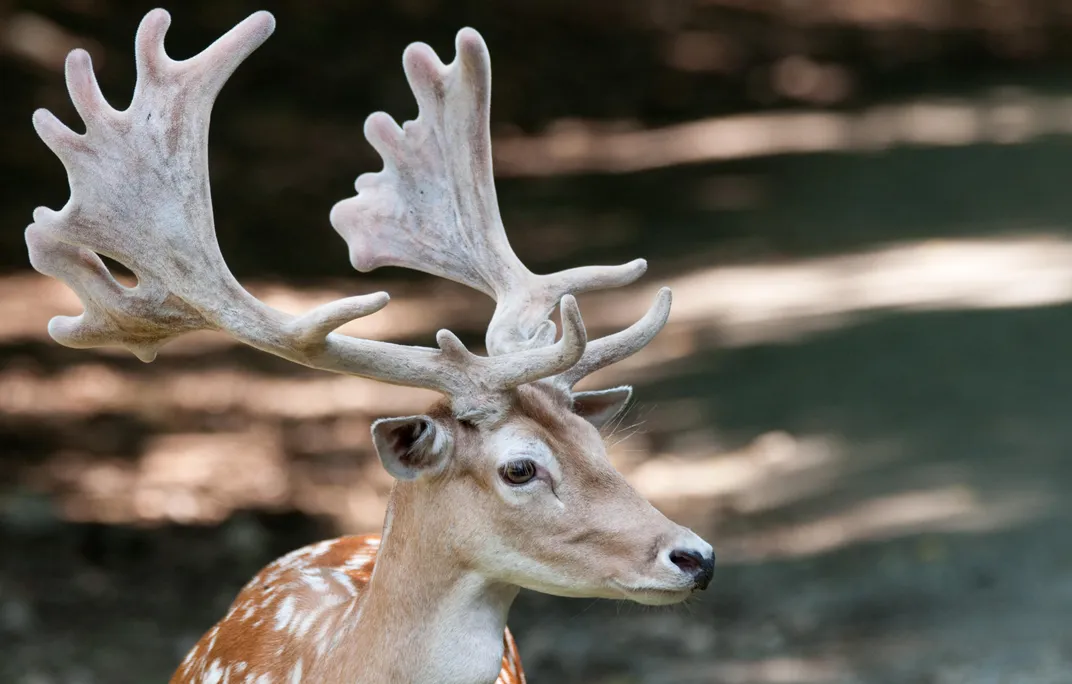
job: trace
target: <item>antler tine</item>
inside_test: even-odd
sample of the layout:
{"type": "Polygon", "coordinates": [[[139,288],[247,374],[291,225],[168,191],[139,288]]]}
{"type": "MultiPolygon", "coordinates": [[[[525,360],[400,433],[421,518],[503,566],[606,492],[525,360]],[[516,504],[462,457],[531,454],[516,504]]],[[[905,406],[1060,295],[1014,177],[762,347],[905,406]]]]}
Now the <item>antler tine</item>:
{"type": "Polygon", "coordinates": [[[568,391],[583,378],[603,368],[629,357],[650,343],[666,324],[669,316],[672,300],[671,289],[663,287],[658,293],[655,302],[644,316],[625,330],[597,339],[588,344],[580,360],[567,370],[551,379],[552,383],[568,391]]]}
{"type": "Polygon", "coordinates": [[[266,11],[252,14],[198,55],[183,61],[170,60],[162,43],[171,17],[162,10],[153,10],[141,21],[136,40],[137,81],[130,107],[115,111],[100,95],[88,53],[76,49],[67,59],[67,83],[74,105],[86,124],[86,134],[76,134],[43,109],[33,114],[36,131],[66,167],[72,196],[60,211],[38,208],[25,234],[33,267],[64,282],[79,294],[85,310],[80,316],[53,318],[49,331],[59,343],[76,348],[122,345],[144,361],[152,361],[161,345],[186,332],[202,329],[220,330],[251,346],[311,367],[440,391],[463,407],[479,403],[498,391],[563,372],[582,358],[587,338],[574,300],[563,299],[564,335],[557,344],[536,351],[493,358],[474,356],[448,330],[439,332],[440,349],[412,347],[354,338],[331,332],[347,322],[376,312],[389,302],[385,292],[330,302],[296,318],[267,306],[245,291],[228,269],[216,242],[207,169],[208,122],[216,95],[231,74],[274,30],[274,19],[266,11]],[[133,288],[117,283],[98,255],[108,256],[133,270],[139,282],[133,288]]]}
{"type": "Polygon", "coordinates": [[[410,44],[403,55],[404,70],[419,106],[419,117],[400,126],[388,115],[379,111],[366,119],[365,136],[384,161],[383,171],[361,175],[354,184],[358,195],[338,202],[331,212],[331,223],[349,245],[352,264],[362,272],[386,265],[406,267],[459,282],[492,296],[498,304],[485,338],[491,356],[541,348],[555,341],[555,325],[547,319],[564,295],[631,284],[647,269],[642,258],[619,266],[589,266],[547,275],[535,275],[522,264],[509,245],[499,212],[493,177],[489,123],[491,83],[490,60],[486,44],[476,31],[466,27],[456,35],[456,59],[446,66],[425,43],[410,44]]]}

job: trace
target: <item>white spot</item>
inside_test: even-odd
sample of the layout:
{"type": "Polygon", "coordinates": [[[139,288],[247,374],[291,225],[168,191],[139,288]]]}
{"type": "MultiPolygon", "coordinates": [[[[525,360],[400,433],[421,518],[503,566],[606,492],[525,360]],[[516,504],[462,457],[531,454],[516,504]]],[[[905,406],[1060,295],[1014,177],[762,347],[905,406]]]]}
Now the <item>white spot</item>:
{"type": "Polygon", "coordinates": [[[342,622],[346,622],[349,618],[354,609],[357,605],[357,602],[351,602],[347,607],[343,613],[340,620],[342,622]]]}
{"type": "Polygon", "coordinates": [[[362,552],[358,552],[351,557],[345,562],[344,567],[350,569],[362,569],[373,559],[369,554],[362,552]]]}
{"type": "Polygon", "coordinates": [[[276,615],[275,629],[278,631],[283,629],[289,622],[293,616],[296,602],[294,596],[287,596],[282,602],[276,615]]]}
{"type": "Polygon", "coordinates": [[[303,666],[302,661],[299,657],[291,673],[290,684],[300,684],[302,677],[302,672],[303,666]]]}
{"type": "Polygon", "coordinates": [[[331,550],[339,540],[335,539],[318,542],[318,543],[308,548],[308,555],[312,557],[317,557],[325,554],[331,550]]]}
{"type": "Polygon", "coordinates": [[[296,611],[293,618],[288,625],[288,629],[291,633],[295,633],[299,628],[300,630],[301,623],[305,620],[309,613],[304,614],[300,612],[296,611]]]}
{"type": "Polygon", "coordinates": [[[334,578],[339,584],[343,585],[351,596],[356,595],[357,591],[356,587],[348,575],[344,572],[336,570],[332,573],[334,578]]]}
{"type": "Polygon", "coordinates": [[[295,632],[297,637],[301,638],[309,631],[318,614],[318,610],[312,610],[299,622],[296,625],[295,632]]]}
{"type": "Polygon", "coordinates": [[[282,569],[300,559],[308,552],[306,546],[292,551],[279,558],[273,565],[275,566],[273,572],[277,573],[282,569]]]}
{"type": "Polygon", "coordinates": [[[235,672],[239,674],[245,671],[248,665],[245,661],[240,661],[233,666],[235,672]]]}
{"type": "Polygon", "coordinates": [[[318,570],[306,570],[302,572],[302,578],[309,587],[318,592],[323,592],[329,590],[329,585],[318,570]]]}
{"type": "Polygon", "coordinates": [[[325,620],[319,629],[315,638],[317,655],[323,656],[328,646],[327,635],[332,626],[330,621],[325,620]]]}
{"type": "Polygon", "coordinates": [[[223,676],[223,670],[221,667],[219,660],[214,660],[210,666],[202,679],[202,684],[218,684],[223,676]]]}

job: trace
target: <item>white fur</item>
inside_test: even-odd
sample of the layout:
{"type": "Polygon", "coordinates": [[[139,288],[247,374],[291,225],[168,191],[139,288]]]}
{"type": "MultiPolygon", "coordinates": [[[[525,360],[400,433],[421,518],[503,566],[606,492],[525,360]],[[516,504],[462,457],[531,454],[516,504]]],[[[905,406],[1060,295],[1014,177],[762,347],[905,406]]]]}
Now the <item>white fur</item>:
{"type": "Polygon", "coordinates": [[[490,587],[484,578],[472,574],[456,586],[454,592],[439,601],[434,614],[428,617],[437,625],[428,648],[427,668],[415,680],[441,684],[471,684],[475,682],[494,682],[500,670],[507,613],[518,589],[511,587],[490,587]]]}

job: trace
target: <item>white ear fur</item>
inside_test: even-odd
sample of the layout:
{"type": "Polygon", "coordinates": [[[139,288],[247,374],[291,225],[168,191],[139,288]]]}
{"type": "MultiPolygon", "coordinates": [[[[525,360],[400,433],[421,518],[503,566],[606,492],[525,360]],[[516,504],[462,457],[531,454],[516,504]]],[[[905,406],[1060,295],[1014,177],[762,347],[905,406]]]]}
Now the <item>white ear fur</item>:
{"type": "Polygon", "coordinates": [[[601,428],[623,412],[632,396],[633,389],[628,385],[609,389],[596,391],[577,392],[572,394],[574,412],[587,420],[597,428],[601,428]]]}
{"type": "Polygon", "coordinates": [[[371,425],[373,442],[379,457],[386,470],[397,479],[407,481],[416,479],[422,475],[438,472],[445,465],[452,450],[452,442],[449,431],[428,416],[421,415],[377,420],[371,425]]]}

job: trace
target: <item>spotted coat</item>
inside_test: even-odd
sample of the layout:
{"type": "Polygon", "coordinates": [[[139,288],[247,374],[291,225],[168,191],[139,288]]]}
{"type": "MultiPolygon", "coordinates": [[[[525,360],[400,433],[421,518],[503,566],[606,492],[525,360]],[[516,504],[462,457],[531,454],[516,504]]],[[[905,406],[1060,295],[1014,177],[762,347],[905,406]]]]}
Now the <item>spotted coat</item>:
{"type": "MultiPolygon", "coordinates": [[[[301,548],[269,564],[243,588],[223,619],[210,629],[190,651],[170,680],[170,684],[297,684],[316,660],[331,652],[346,632],[346,626],[360,603],[356,600],[369,583],[380,542],[378,534],[336,538],[301,548]]],[[[526,684],[516,644],[508,628],[504,634],[504,651],[501,671],[495,684],[526,684]]]]}

